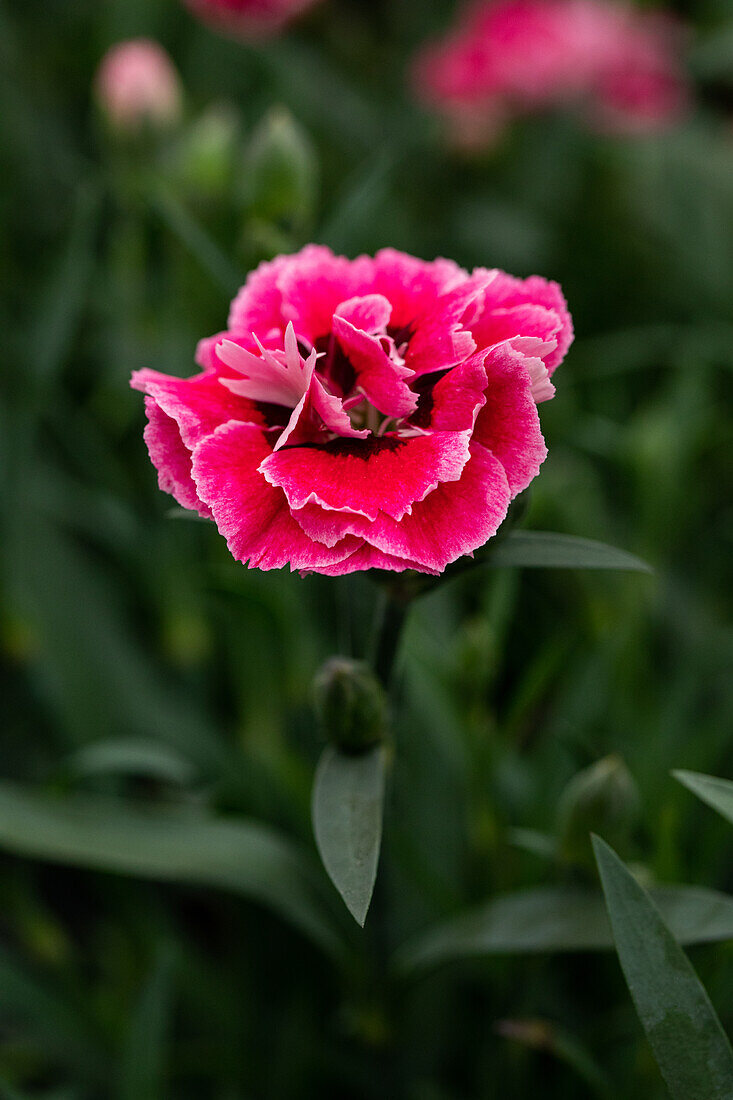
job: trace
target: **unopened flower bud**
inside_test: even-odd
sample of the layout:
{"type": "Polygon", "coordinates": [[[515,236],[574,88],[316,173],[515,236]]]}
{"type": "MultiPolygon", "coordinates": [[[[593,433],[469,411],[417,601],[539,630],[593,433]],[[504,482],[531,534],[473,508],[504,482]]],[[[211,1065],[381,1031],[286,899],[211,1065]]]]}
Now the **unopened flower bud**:
{"type": "Polygon", "coordinates": [[[218,105],[209,109],[187,128],[178,147],[174,166],[182,183],[195,196],[214,197],[228,191],[234,173],[239,121],[236,112],[225,105],[218,105]]]}
{"type": "Polygon", "coordinates": [[[384,689],[366,663],[336,656],[326,662],[316,676],[314,683],[315,705],[322,728],[327,739],[346,751],[357,752],[364,750],[382,741],[385,735],[387,720],[387,698],[384,689]]]}
{"type": "Polygon", "coordinates": [[[613,754],[598,761],[573,777],[561,795],[558,807],[558,833],[559,851],[562,858],[571,863],[587,863],[592,862],[590,833],[598,834],[614,847],[622,847],[628,839],[638,815],[639,797],[635,782],[622,759],[613,754]]]}
{"type": "Polygon", "coordinates": [[[317,169],[312,147],[307,135],[288,111],[282,108],[275,108],[266,115],[256,130],[246,153],[243,174],[245,200],[252,214],[267,221],[301,224],[311,216],[315,200],[317,169]]]}
{"type": "Polygon", "coordinates": [[[158,128],[174,124],[180,117],[182,109],[182,95],[180,79],[167,53],[153,40],[137,39],[120,43],[111,48],[100,63],[95,82],[96,98],[107,121],[114,130],[121,133],[136,133],[147,125],[158,128]]]}

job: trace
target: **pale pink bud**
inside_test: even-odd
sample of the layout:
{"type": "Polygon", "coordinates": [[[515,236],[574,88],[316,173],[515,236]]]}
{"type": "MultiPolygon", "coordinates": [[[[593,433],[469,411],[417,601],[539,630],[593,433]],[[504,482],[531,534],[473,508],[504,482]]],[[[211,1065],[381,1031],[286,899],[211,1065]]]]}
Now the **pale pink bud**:
{"type": "Polygon", "coordinates": [[[181,116],[182,96],[180,79],[170,58],[164,49],[152,40],[138,39],[119,43],[110,49],[100,64],[95,81],[96,98],[104,114],[112,126],[119,131],[135,131],[148,124],[158,127],[174,124],[181,116]]]}

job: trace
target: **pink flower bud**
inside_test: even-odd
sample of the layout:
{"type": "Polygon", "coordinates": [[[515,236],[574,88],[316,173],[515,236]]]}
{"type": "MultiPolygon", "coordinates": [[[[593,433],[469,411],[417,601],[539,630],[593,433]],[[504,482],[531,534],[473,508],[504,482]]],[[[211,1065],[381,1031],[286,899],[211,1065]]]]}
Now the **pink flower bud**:
{"type": "Polygon", "coordinates": [[[285,23],[313,5],[317,0],[183,0],[193,13],[211,24],[228,33],[241,37],[255,37],[259,35],[277,32],[285,23]]]}
{"type": "Polygon", "coordinates": [[[175,123],[181,115],[182,99],[180,79],[167,53],[155,42],[144,38],[119,43],[110,49],[100,64],[95,81],[96,97],[106,118],[116,130],[129,132],[137,130],[147,123],[159,127],[175,123]]]}

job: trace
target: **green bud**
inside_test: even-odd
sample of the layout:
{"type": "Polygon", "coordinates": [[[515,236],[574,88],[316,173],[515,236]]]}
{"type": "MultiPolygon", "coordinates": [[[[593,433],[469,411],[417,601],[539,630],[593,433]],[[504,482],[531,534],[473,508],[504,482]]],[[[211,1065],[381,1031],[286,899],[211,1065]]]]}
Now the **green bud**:
{"type": "Polygon", "coordinates": [[[574,776],[561,795],[558,806],[558,840],[560,856],[567,862],[592,865],[591,833],[596,833],[615,848],[623,847],[628,840],[638,816],[639,798],[635,782],[622,759],[614,754],[598,761],[574,776]]]}
{"type": "Polygon", "coordinates": [[[236,112],[226,105],[218,105],[208,110],[189,126],[184,134],[176,151],[174,168],[184,187],[193,194],[208,197],[216,196],[226,191],[233,176],[239,121],[236,112]]]}
{"type": "Polygon", "coordinates": [[[268,113],[256,129],[245,155],[243,179],[244,197],[251,214],[267,221],[297,225],[307,222],[312,214],[316,197],[317,167],[315,157],[309,138],[290,113],[283,108],[275,108],[268,113]]]}
{"type": "Polygon", "coordinates": [[[314,683],[315,705],[322,729],[327,739],[346,751],[357,752],[368,749],[384,739],[387,722],[387,697],[384,689],[370,668],[365,663],[341,657],[333,657],[325,663],[316,676],[314,683]]]}

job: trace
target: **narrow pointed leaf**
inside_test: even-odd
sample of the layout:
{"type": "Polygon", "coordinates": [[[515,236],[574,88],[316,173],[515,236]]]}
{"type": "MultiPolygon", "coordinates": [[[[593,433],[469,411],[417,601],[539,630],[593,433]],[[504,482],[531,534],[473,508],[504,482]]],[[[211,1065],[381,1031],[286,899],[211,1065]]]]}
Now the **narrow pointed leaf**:
{"type": "Polygon", "coordinates": [[[536,531],[514,531],[497,542],[493,548],[490,543],[484,562],[492,567],[555,568],[568,569],[596,569],[653,573],[649,565],[632,554],[597,541],[556,533],[536,531]]]}
{"type": "Polygon", "coordinates": [[[327,899],[321,892],[318,874],[304,853],[273,829],[245,819],[221,818],[184,810],[133,808],[119,800],[76,794],[62,797],[38,792],[4,781],[0,785],[0,848],[13,854],[60,863],[160,880],[224,888],[271,907],[328,951],[338,950],[338,941],[327,899]]]}
{"type": "Polygon", "coordinates": [[[314,831],[318,849],[328,874],[355,920],[363,928],[374,888],[381,843],[386,767],[386,753],[381,745],[359,755],[347,754],[329,745],[324,751],[316,773],[313,794],[312,811],[314,831]]]}
{"type": "Polygon", "coordinates": [[[702,984],[650,897],[608,845],[594,836],[593,843],[620,962],[639,1016],[660,1069],[674,1100],[729,1100],[733,1094],[733,1052],[702,984]]]}
{"type": "Polygon", "coordinates": [[[728,780],[687,771],[674,771],[673,776],[708,805],[715,810],[733,824],[733,782],[728,780]]]}
{"type": "MultiPolygon", "coordinates": [[[[405,973],[460,959],[489,955],[610,950],[615,942],[601,893],[568,888],[547,887],[523,891],[495,898],[484,906],[447,921],[402,946],[396,956],[396,965],[405,973]]],[[[651,894],[680,942],[690,944],[733,939],[733,898],[715,891],[686,886],[655,888],[651,894]]]]}

